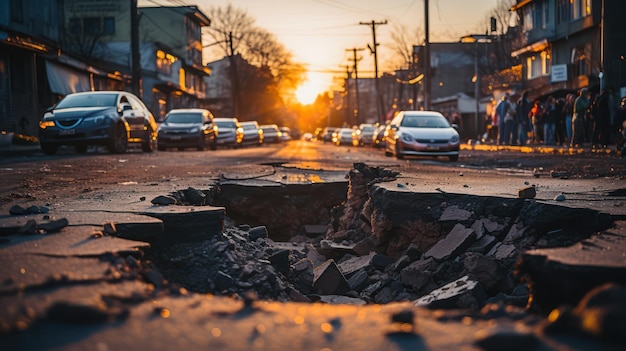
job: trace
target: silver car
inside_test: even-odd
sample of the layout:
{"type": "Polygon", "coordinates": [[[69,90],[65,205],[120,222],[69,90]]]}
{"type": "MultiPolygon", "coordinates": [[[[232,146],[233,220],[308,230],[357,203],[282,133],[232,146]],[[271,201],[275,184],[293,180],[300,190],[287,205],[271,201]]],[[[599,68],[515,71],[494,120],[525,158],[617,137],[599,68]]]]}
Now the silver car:
{"type": "Polygon", "coordinates": [[[398,160],[408,155],[423,156],[446,156],[452,161],[457,161],[459,156],[460,138],[456,129],[452,127],[448,121],[442,114],[432,111],[402,111],[396,115],[388,126],[385,132],[385,155],[390,156],[395,155],[398,160]]]}
{"type": "Polygon", "coordinates": [[[215,150],[217,145],[216,134],[217,129],[213,123],[213,116],[210,111],[203,109],[193,108],[191,109],[174,109],[168,112],[163,122],[158,129],[158,149],[162,151],[168,148],[178,148],[179,150],[188,147],[194,147],[201,151],[208,147],[212,150],[215,150]]]}

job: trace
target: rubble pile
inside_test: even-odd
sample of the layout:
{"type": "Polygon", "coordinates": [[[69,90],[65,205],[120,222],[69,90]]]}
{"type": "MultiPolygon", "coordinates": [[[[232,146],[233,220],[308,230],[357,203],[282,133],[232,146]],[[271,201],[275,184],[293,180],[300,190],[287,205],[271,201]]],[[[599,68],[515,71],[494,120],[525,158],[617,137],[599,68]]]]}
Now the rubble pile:
{"type": "MultiPolygon", "coordinates": [[[[593,210],[565,208],[538,203],[531,199],[483,197],[438,192],[429,194],[402,191],[408,184],[398,183],[397,172],[356,163],[349,173],[347,201],[332,209],[330,223],[324,238],[291,237],[291,242],[274,242],[267,226],[227,225],[222,233],[199,243],[181,243],[159,249],[155,260],[168,280],[194,291],[226,295],[243,295],[252,291],[263,299],[283,301],[317,301],[360,304],[411,301],[420,306],[480,309],[487,301],[525,307],[530,289],[513,274],[519,255],[527,249],[565,246],[579,241],[593,233],[594,229],[607,224],[606,219],[593,210]]],[[[174,196],[180,200],[195,197],[197,202],[210,203],[213,195],[190,188],[174,196]]],[[[255,202],[254,195],[245,201],[255,202]]]]}

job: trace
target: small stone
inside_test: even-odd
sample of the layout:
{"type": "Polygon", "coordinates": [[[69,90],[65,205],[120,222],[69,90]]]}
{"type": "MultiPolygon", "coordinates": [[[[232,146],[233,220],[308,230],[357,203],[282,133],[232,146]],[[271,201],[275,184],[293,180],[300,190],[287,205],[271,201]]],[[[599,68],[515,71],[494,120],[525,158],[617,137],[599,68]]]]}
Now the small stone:
{"type": "Polygon", "coordinates": [[[258,239],[264,239],[268,237],[268,232],[266,227],[264,226],[256,226],[258,227],[251,228],[249,232],[249,240],[254,242],[258,239]]]}
{"type": "Polygon", "coordinates": [[[27,210],[24,208],[18,205],[14,205],[9,209],[9,213],[12,215],[23,215],[27,214],[27,210]]]}
{"type": "Polygon", "coordinates": [[[565,195],[561,194],[557,195],[554,199],[555,201],[559,201],[559,202],[563,201],[567,200],[566,199],[565,195]]]}
{"type": "Polygon", "coordinates": [[[140,201],[142,201],[142,202],[146,200],[146,198],[147,197],[144,196],[140,197],[140,201]]]}
{"type": "Polygon", "coordinates": [[[169,196],[165,196],[161,195],[159,196],[158,196],[152,200],[151,201],[152,204],[157,205],[166,206],[171,205],[175,205],[177,202],[175,198],[169,196]]]}
{"type": "Polygon", "coordinates": [[[26,209],[27,213],[32,214],[40,214],[40,208],[37,206],[31,206],[26,209]]]}

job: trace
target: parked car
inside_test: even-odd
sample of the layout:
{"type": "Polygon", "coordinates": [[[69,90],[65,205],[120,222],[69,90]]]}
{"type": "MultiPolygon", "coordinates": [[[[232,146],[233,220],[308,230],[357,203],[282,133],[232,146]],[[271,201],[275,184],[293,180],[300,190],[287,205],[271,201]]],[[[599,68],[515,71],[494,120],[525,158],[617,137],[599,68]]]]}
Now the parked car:
{"type": "Polygon", "coordinates": [[[243,139],[241,144],[246,145],[262,145],[264,138],[263,131],[259,126],[258,122],[254,121],[248,121],[244,122],[240,122],[243,132],[243,139]]]}
{"type": "Polygon", "coordinates": [[[261,125],[260,128],[263,132],[263,142],[268,143],[279,143],[282,141],[281,137],[281,133],[277,125],[276,124],[273,124],[269,125],[261,125]]]}
{"type": "Polygon", "coordinates": [[[322,131],[320,135],[320,137],[323,141],[324,142],[334,142],[333,139],[333,134],[339,128],[331,127],[325,127],[322,131]]]}
{"type": "Polygon", "coordinates": [[[385,146],[384,137],[387,125],[385,124],[380,124],[376,129],[372,137],[372,144],[373,146],[378,148],[383,147],[385,146]]]}
{"type": "Polygon", "coordinates": [[[121,91],[97,91],[68,94],[54,106],[47,110],[39,124],[39,138],[42,151],[49,156],[55,154],[60,146],[65,145],[73,146],[77,152],[82,153],[87,151],[88,146],[95,145],[106,146],[110,153],[126,153],[129,143],[140,143],[144,152],[151,152],[156,148],[157,130],[157,125],[153,115],[138,97],[130,93],[121,91]]]}
{"type": "Polygon", "coordinates": [[[451,126],[447,119],[440,113],[433,111],[402,111],[395,116],[387,128],[385,133],[385,156],[395,155],[399,160],[407,155],[428,156],[446,156],[452,161],[457,161],[459,156],[460,140],[457,130],[451,126]]]}
{"type": "Polygon", "coordinates": [[[215,126],[217,130],[217,146],[223,146],[236,147],[240,145],[243,139],[243,130],[237,118],[214,118],[213,121],[215,126]]]}
{"type": "Polygon", "coordinates": [[[168,112],[163,122],[158,129],[158,149],[162,151],[174,147],[181,149],[188,147],[194,147],[201,151],[208,147],[212,150],[216,150],[217,146],[217,132],[213,122],[214,117],[211,112],[205,109],[174,109],[168,112]]]}
{"type": "Polygon", "coordinates": [[[359,137],[359,144],[361,145],[365,145],[369,146],[373,144],[373,140],[374,132],[375,134],[377,128],[375,125],[371,124],[361,124],[359,127],[360,132],[359,137]]]}
{"type": "Polygon", "coordinates": [[[280,127],[279,129],[281,133],[281,140],[284,141],[288,141],[292,139],[291,133],[291,129],[287,127],[280,127]]]}
{"type": "Polygon", "coordinates": [[[340,145],[346,145],[359,146],[359,139],[358,134],[356,128],[351,128],[345,127],[340,129],[336,133],[336,135],[334,143],[339,146],[340,145]]]}

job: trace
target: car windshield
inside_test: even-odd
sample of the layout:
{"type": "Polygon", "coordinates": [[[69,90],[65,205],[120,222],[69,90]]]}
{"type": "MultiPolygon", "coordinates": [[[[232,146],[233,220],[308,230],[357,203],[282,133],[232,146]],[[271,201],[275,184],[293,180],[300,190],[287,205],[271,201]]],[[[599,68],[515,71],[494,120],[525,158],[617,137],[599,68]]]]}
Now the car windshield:
{"type": "Polygon", "coordinates": [[[364,132],[374,132],[376,129],[376,127],[370,126],[366,127],[363,127],[362,130],[364,132]]]}
{"type": "Polygon", "coordinates": [[[278,131],[274,128],[270,127],[262,127],[264,128],[260,128],[265,132],[275,133],[278,131]]]}
{"type": "Polygon", "coordinates": [[[214,121],[218,128],[236,128],[237,126],[235,122],[233,121],[214,121]]]}
{"type": "Polygon", "coordinates": [[[202,123],[202,115],[197,113],[173,113],[175,114],[171,114],[166,118],[165,123],[179,123],[183,124],[194,123],[202,123]]]}
{"type": "Polygon", "coordinates": [[[244,130],[250,130],[255,129],[255,130],[257,129],[255,125],[251,124],[243,124],[242,126],[244,130]]]}
{"type": "Polygon", "coordinates": [[[116,106],[117,100],[117,94],[79,94],[77,95],[69,95],[63,98],[55,107],[57,109],[65,108],[84,107],[114,106],[116,106]]]}
{"type": "Polygon", "coordinates": [[[401,122],[400,126],[404,127],[423,128],[449,128],[450,126],[446,119],[444,117],[435,115],[424,115],[416,116],[406,115],[401,122]]]}

